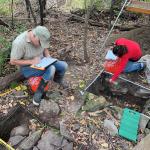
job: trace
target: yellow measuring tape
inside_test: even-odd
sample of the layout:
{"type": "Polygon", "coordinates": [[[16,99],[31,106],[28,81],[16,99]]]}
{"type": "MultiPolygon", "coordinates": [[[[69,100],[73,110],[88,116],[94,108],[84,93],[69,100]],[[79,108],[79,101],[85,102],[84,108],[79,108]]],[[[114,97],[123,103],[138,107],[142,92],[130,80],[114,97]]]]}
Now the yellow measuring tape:
{"type": "Polygon", "coordinates": [[[1,139],[0,140],[0,145],[5,146],[6,149],[7,147],[7,150],[15,150],[15,149],[11,147],[11,146],[1,139]]]}
{"type": "Polygon", "coordinates": [[[20,85],[14,88],[15,89],[10,89],[6,90],[2,93],[0,93],[0,97],[4,96],[10,93],[14,90],[20,91],[21,89],[23,91],[27,89],[27,86],[23,85],[20,85]]]}

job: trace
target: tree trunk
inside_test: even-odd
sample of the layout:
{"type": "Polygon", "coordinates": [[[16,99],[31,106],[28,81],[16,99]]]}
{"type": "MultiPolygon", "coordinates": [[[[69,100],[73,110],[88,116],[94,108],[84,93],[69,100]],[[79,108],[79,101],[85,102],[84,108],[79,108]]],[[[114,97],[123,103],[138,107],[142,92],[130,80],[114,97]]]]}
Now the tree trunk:
{"type": "Polygon", "coordinates": [[[30,11],[32,15],[32,18],[33,16],[35,27],[37,24],[36,17],[35,16],[31,6],[30,0],[25,0],[26,4],[26,8],[28,13],[28,17],[30,17],[30,11]]]}
{"type": "Polygon", "coordinates": [[[11,6],[11,10],[12,22],[12,29],[14,29],[14,15],[13,8],[14,0],[12,0],[11,6]]]}
{"type": "Polygon", "coordinates": [[[37,0],[39,1],[40,9],[40,15],[41,23],[39,24],[44,25],[44,21],[43,18],[46,17],[46,0],[37,0]]]}
{"type": "Polygon", "coordinates": [[[84,35],[83,47],[84,51],[84,60],[87,62],[89,62],[89,58],[87,50],[87,41],[88,27],[88,23],[90,15],[90,11],[88,7],[87,9],[86,2],[87,4],[87,0],[84,0],[86,13],[85,16],[85,22],[84,35]]]}
{"type": "Polygon", "coordinates": [[[108,26],[110,30],[112,26],[111,23],[111,22],[114,18],[114,8],[115,0],[111,0],[110,14],[109,23],[108,22],[109,25],[108,26]]]}

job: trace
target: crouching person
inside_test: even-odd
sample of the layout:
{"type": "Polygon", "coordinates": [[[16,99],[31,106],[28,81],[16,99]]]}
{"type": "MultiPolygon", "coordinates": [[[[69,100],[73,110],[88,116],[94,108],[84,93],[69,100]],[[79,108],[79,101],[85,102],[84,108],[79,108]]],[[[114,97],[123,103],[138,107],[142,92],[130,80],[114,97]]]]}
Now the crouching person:
{"type": "Polygon", "coordinates": [[[115,45],[112,50],[113,54],[117,56],[119,61],[119,65],[117,69],[117,70],[109,81],[110,83],[114,83],[115,81],[119,76],[122,72],[129,73],[131,72],[143,70],[145,68],[145,64],[142,62],[138,62],[138,61],[142,56],[142,51],[140,46],[137,42],[130,40],[129,40],[125,38],[120,38],[115,41],[115,45]]]}
{"type": "Polygon", "coordinates": [[[50,34],[47,28],[43,26],[38,26],[34,28],[34,29],[26,31],[22,33],[13,41],[12,46],[10,62],[12,65],[16,65],[20,66],[21,73],[27,78],[33,77],[36,76],[42,76],[42,79],[39,85],[39,86],[34,94],[33,99],[33,104],[37,106],[40,104],[41,100],[44,90],[45,87],[50,80],[53,80],[58,83],[64,88],[68,87],[67,86],[63,80],[63,78],[68,67],[67,63],[66,62],[57,60],[56,62],[49,66],[44,69],[46,70],[41,70],[30,67],[32,65],[38,64],[40,61],[42,57],[50,57],[49,52],[47,48],[49,48],[50,36],[50,34]]]}

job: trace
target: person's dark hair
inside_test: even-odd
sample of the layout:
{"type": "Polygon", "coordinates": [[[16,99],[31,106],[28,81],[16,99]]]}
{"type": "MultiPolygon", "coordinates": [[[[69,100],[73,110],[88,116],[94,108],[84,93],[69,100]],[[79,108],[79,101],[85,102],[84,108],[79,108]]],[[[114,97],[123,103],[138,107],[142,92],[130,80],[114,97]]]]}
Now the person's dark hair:
{"type": "Polygon", "coordinates": [[[124,45],[115,45],[117,46],[113,47],[113,51],[114,55],[119,56],[117,57],[121,57],[128,52],[127,47],[124,45]]]}

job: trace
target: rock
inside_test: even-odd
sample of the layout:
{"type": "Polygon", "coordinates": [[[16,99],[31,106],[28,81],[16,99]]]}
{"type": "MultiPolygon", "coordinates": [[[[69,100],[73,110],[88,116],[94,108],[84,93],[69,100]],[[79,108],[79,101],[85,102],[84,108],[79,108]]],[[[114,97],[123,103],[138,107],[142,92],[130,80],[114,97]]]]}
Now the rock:
{"type": "Polygon", "coordinates": [[[149,150],[150,148],[150,135],[149,133],[146,137],[141,140],[142,141],[138,143],[132,150],[149,150]]]}
{"type": "Polygon", "coordinates": [[[25,137],[18,135],[16,136],[10,137],[9,141],[7,142],[13,147],[19,144],[25,137]]]}
{"type": "Polygon", "coordinates": [[[16,127],[11,131],[10,136],[17,136],[15,135],[27,136],[29,133],[29,129],[26,125],[23,125],[16,127]]]}
{"type": "Polygon", "coordinates": [[[122,116],[123,109],[117,106],[111,106],[110,108],[114,110],[115,110],[115,111],[117,114],[118,119],[120,120],[122,116]]]}
{"type": "Polygon", "coordinates": [[[143,114],[140,115],[139,130],[140,128],[143,132],[144,131],[150,119],[149,118],[149,117],[143,114]]]}
{"type": "Polygon", "coordinates": [[[53,132],[50,130],[49,130],[47,131],[43,134],[41,139],[38,143],[37,147],[41,150],[54,150],[56,146],[57,147],[61,147],[62,139],[63,138],[57,135],[53,132]]]}
{"type": "Polygon", "coordinates": [[[33,147],[33,150],[40,150],[36,147],[33,147]]]}
{"type": "Polygon", "coordinates": [[[73,150],[73,143],[69,143],[65,138],[62,143],[62,150],[73,150]]]}
{"type": "Polygon", "coordinates": [[[105,119],[104,122],[104,129],[105,127],[108,131],[110,135],[114,136],[118,134],[118,130],[116,126],[115,126],[113,121],[105,119]]]}
{"type": "Polygon", "coordinates": [[[149,130],[150,128],[150,122],[149,120],[147,127],[149,130]]]}
{"type": "Polygon", "coordinates": [[[146,135],[150,134],[150,129],[146,128],[144,132],[145,132],[146,135]]]}
{"type": "Polygon", "coordinates": [[[89,100],[93,100],[95,97],[95,95],[91,93],[88,93],[88,98],[89,100]]]}
{"type": "Polygon", "coordinates": [[[61,100],[62,96],[59,91],[48,91],[46,94],[46,95],[49,99],[50,100],[55,102],[59,102],[57,101],[61,100]]]}
{"type": "Polygon", "coordinates": [[[146,115],[150,117],[150,99],[148,99],[145,104],[143,108],[144,108],[142,112],[143,113],[146,115]]]}
{"type": "Polygon", "coordinates": [[[68,112],[69,111],[71,113],[72,113],[76,114],[81,108],[84,104],[84,99],[81,95],[80,92],[76,92],[74,95],[76,96],[71,98],[73,99],[72,100],[69,104],[69,106],[65,106],[68,108],[66,108],[68,112]]]}
{"type": "Polygon", "coordinates": [[[150,96],[150,92],[147,90],[139,88],[138,91],[137,89],[133,95],[137,97],[145,98],[149,98],[150,96]]]}
{"type": "Polygon", "coordinates": [[[86,102],[85,106],[82,107],[82,110],[87,111],[95,111],[101,108],[106,106],[108,104],[106,100],[103,96],[101,96],[94,99],[91,99],[86,102]]]}
{"type": "Polygon", "coordinates": [[[24,94],[26,93],[22,90],[20,91],[14,91],[12,94],[13,99],[15,97],[17,99],[19,99],[20,97],[20,99],[23,98],[28,97],[29,96],[24,94]]]}
{"type": "Polygon", "coordinates": [[[69,131],[69,129],[68,131],[65,123],[65,120],[62,120],[60,123],[60,131],[61,135],[65,137],[67,139],[71,141],[75,141],[75,140],[71,135],[69,131]]]}
{"type": "Polygon", "coordinates": [[[20,149],[27,150],[32,149],[30,148],[35,147],[33,146],[37,143],[41,136],[43,131],[43,129],[39,129],[41,130],[36,131],[31,134],[26,138],[22,141],[18,148],[20,149]]]}
{"type": "Polygon", "coordinates": [[[141,88],[138,90],[139,94],[143,95],[141,94],[148,96],[150,96],[150,91],[145,89],[141,89],[141,88]]]}
{"type": "Polygon", "coordinates": [[[52,116],[51,114],[47,113],[41,113],[40,115],[39,113],[39,118],[40,118],[42,122],[47,124],[50,125],[50,126],[55,128],[58,129],[60,128],[59,122],[59,118],[56,116],[52,116]]]}
{"type": "Polygon", "coordinates": [[[41,105],[40,103],[39,113],[47,113],[53,116],[57,116],[60,112],[60,108],[58,104],[57,103],[45,100],[42,100],[41,105]]]}
{"type": "Polygon", "coordinates": [[[77,124],[77,123],[73,125],[73,131],[78,131],[80,128],[80,124],[77,124]]]}
{"type": "Polygon", "coordinates": [[[80,110],[84,103],[84,101],[82,100],[75,100],[69,103],[69,107],[67,107],[67,108],[70,113],[74,113],[75,114],[80,110]]]}

